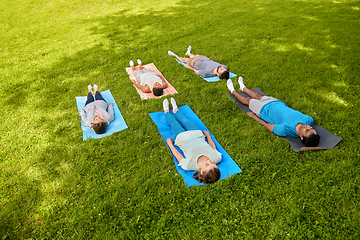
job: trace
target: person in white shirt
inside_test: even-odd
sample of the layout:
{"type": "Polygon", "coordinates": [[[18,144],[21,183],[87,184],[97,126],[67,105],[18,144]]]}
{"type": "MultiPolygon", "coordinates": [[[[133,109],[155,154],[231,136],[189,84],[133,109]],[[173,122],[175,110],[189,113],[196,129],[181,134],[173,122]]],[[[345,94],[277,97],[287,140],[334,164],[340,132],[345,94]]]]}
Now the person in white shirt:
{"type": "Polygon", "coordinates": [[[135,69],[134,63],[132,60],[129,62],[130,66],[130,70],[135,74],[136,78],[135,80],[132,80],[132,83],[144,93],[151,93],[151,92],[156,96],[161,96],[163,93],[163,89],[167,88],[168,86],[165,80],[163,80],[153,71],[149,69],[145,69],[142,65],[141,59],[137,59],[139,71],[135,69]]]}
{"type": "Polygon", "coordinates": [[[175,118],[169,111],[169,102],[167,98],[163,102],[164,111],[167,123],[171,126],[173,139],[169,138],[166,141],[172,153],[180,164],[177,164],[185,170],[194,170],[198,171],[192,176],[197,180],[204,183],[212,183],[220,179],[220,171],[216,164],[222,160],[222,156],[220,152],[218,152],[214,143],[208,131],[201,131],[197,124],[188,119],[179,109],[174,98],[171,98],[171,103],[173,107],[173,111],[175,118]],[[179,147],[184,153],[185,157],[175,148],[174,143],[175,139],[175,145],[179,147]]]}

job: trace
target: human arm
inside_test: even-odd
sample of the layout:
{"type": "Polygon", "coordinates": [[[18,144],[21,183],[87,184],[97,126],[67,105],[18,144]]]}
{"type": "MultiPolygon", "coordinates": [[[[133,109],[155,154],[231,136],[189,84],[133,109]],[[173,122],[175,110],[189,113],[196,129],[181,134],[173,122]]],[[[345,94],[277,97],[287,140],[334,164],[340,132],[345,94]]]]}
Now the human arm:
{"type": "Polygon", "coordinates": [[[144,86],[141,85],[136,82],[136,80],[132,80],[132,83],[144,93],[150,93],[152,92],[150,88],[147,84],[144,86]]]}
{"type": "Polygon", "coordinates": [[[213,149],[217,150],[216,146],[211,137],[208,131],[203,131],[204,134],[208,141],[208,143],[213,149]]]}
{"type": "Polygon", "coordinates": [[[186,66],[186,68],[187,68],[191,69],[194,73],[198,74],[198,70],[197,70],[189,65],[188,63],[186,66]]]}
{"type": "Polygon", "coordinates": [[[108,109],[108,113],[110,117],[109,122],[112,122],[114,120],[114,116],[113,103],[109,103],[107,107],[108,109]]]}
{"type": "Polygon", "coordinates": [[[272,133],[273,131],[273,127],[274,129],[275,124],[270,124],[259,118],[255,113],[251,112],[247,112],[247,115],[251,117],[264,126],[265,126],[268,131],[272,133]]]}
{"type": "Polygon", "coordinates": [[[82,123],[83,121],[84,126],[90,126],[90,122],[87,117],[84,109],[80,109],[82,110],[79,110],[79,113],[81,117],[82,123]]]}
{"type": "Polygon", "coordinates": [[[166,83],[165,79],[162,79],[162,85],[163,89],[167,88],[168,86],[167,81],[166,83]]]}
{"type": "Polygon", "coordinates": [[[184,158],[181,153],[177,150],[173,144],[173,140],[171,138],[167,138],[166,141],[166,142],[168,145],[172,153],[175,157],[179,163],[180,163],[183,158],[184,160],[184,158]]]}

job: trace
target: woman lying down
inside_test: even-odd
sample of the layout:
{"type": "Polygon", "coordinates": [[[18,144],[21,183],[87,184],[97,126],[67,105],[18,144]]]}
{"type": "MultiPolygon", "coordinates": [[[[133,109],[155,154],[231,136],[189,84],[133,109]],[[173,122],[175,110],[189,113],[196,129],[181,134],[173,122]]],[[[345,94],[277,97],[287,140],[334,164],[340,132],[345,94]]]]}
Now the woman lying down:
{"type": "Polygon", "coordinates": [[[201,131],[198,125],[187,118],[179,109],[174,98],[171,98],[171,102],[175,116],[175,118],[169,111],[169,102],[167,98],[163,102],[164,111],[167,123],[171,126],[172,136],[175,141],[175,145],[179,147],[184,153],[185,157],[174,147],[174,143],[171,138],[165,139],[172,153],[179,163],[179,166],[186,170],[194,170],[198,171],[192,176],[201,183],[212,183],[220,179],[220,171],[216,164],[222,160],[222,156],[220,152],[218,152],[214,143],[208,131],[201,131]],[[207,138],[207,143],[205,138],[207,138]]]}

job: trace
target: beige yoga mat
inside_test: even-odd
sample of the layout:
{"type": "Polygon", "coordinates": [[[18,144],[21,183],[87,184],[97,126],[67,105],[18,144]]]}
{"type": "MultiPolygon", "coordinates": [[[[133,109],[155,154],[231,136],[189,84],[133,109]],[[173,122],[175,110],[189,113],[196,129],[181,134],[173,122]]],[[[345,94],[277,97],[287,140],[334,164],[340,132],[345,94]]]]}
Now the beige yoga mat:
{"type": "MultiPolygon", "coordinates": [[[[134,85],[134,86],[136,89],[142,100],[155,99],[163,97],[163,96],[176,94],[178,93],[174,87],[170,84],[162,74],[156,67],[153,63],[148,63],[150,64],[144,65],[144,68],[149,69],[155,72],[161,79],[166,81],[168,86],[168,87],[164,89],[164,94],[161,96],[156,96],[152,93],[144,93],[134,85]]],[[[135,74],[134,74],[130,71],[130,67],[127,67],[126,70],[127,74],[128,73],[130,80],[134,80],[136,79],[135,74]]]]}

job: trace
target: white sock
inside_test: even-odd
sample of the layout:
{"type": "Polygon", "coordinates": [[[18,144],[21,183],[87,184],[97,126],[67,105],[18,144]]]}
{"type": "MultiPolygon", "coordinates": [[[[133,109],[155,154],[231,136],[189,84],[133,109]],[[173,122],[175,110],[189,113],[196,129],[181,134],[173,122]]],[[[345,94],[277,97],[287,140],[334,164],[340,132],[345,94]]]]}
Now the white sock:
{"type": "Polygon", "coordinates": [[[92,86],[89,84],[87,88],[89,89],[87,90],[92,90],[92,86]]]}
{"type": "Polygon", "coordinates": [[[93,87],[94,89],[94,93],[97,89],[98,91],[98,87],[95,83],[93,87]]]}
{"type": "Polygon", "coordinates": [[[231,93],[235,90],[231,79],[228,79],[227,82],[227,86],[231,93]]]}
{"type": "Polygon", "coordinates": [[[172,56],[176,56],[176,54],[169,50],[168,53],[168,55],[172,56]]]}
{"type": "Polygon", "coordinates": [[[134,65],[134,62],[131,60],[130,59],[129,65],[132,66],[134,65]]]}
{"type": "Polygon", "coordinates": [[[189,46],[186,53],[184,54],[187,55],[191,52],[192,47],[190,46],[189,46]]]}
{"type": "Polygon", "coordinates": [[[241,91],[243,91],[243,90],[245,86],[243,82],[243,78],[240,76],[238,80],[238,82],[240,86],[241,91]]]}
{"type": "Polygon", "coordinates": [[[173,110],[177,108],[178,108],[175,100],[172,96],[171,98],[171,102],[173,109],[173,110]]]}
{"type": "Polygon", "coordinates": [[[138,66],[139,65],[143,64],[142,63],[140,59],[137,59],[138,66]]]}
{"type": "Polygon", "coordinates": [[[163,107],[164,111],[168,111],[169,109],[169,103],[168,99],[164,99],[163,103],[163,107]]]}

